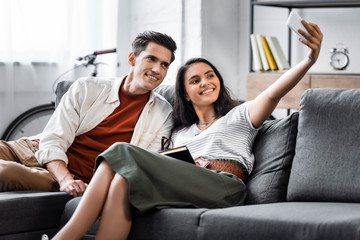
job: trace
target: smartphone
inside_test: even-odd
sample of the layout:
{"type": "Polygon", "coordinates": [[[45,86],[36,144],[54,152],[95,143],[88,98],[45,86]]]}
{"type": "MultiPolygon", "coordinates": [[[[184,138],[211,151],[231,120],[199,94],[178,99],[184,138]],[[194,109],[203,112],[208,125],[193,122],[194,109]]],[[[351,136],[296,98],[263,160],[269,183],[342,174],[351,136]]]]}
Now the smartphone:
{"type": "Polygon", "coordinates": [[[292,11],[289,15],[287,22],[287,25],[303,39],[306,39],[297,31],[300,29],[306,32],[308,32],[304,26],[301,22],[302,18],[295,12],[292,11]]]}

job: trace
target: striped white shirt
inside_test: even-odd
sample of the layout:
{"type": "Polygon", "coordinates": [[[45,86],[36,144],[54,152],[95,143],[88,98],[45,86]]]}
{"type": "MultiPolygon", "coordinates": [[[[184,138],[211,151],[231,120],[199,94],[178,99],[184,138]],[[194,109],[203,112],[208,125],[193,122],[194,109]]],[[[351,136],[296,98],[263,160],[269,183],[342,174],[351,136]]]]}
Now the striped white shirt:
{"type": "Polygon", "coordinates": [[[254,128],[250,120],[248,112],[248,101],[230,110],[226,115],[220,118],[208,128],[202,131],[198,128],[197,124],[194,124],[189,127],[179,130],[172,135],[173,147],[187,146],[191,154],[194,159],[201,157],[208,160],[224,159],[229,160],[234,160],[242,164],[247,169],[249,174],[250,174],[253,168],[254,160],[254,156],[252,152],[253,145],[258,129],[254,128]]]}

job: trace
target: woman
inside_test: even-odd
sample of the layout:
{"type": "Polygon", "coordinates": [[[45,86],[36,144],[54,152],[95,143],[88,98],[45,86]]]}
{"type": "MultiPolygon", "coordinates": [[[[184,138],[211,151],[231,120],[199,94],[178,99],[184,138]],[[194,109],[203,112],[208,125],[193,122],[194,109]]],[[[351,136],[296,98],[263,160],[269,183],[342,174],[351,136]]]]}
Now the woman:
{"type": "Polygon", "coordinates": [[[150,152],[125,143],[116,143],[98,157],[97,162],[98,168],[73,216],[60,232],[53,239],[79,239],[86,233],[101,212],[101,219],[97,234],[98,239],[126,239],[130,231],[132,215],[132,210],[141,213],[153,208],[180,207],[197,207],[206,208],[229,207],[243,204],[245,196],[245,187],[244,180],[247,174],[251,172],[254,159],[251,152],[252,146],[257,130],[270,115],[282,97],[296,85],[315,62],[319,55],[322,38],[322,34],[318,25],[301,21],[309,33],[299,30],[306,40],[298,40],[310,48],[306,58],[296,66],[288,71],[254,100],[238,105],[229,97],[220,74],[212,64],[203,59],[192,59],[179,70],[176,86],[176,96],[174,112],[174,131],[172,137],[175,146],[187,145],[198,166],[183,162],[154,152],[150,152]]]}

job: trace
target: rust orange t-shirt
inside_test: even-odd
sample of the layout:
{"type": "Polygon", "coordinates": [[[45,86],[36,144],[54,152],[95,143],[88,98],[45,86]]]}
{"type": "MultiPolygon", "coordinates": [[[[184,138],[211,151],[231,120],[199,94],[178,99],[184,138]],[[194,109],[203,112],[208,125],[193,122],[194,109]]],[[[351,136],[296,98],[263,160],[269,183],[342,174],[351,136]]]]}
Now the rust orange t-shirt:
{"type": "Polygon", "coordinates": [[[75,179],[80,179],[87,183],[89,182],[93,174],[93,171],[95,164],[96,157],[114,143],[117,142],[130,142],[132,137],[135,126],[140,115],[149,98],[149,93],[138,95],[133,95],[126,92],[121,86],[119,94],[120,105],[105,119],[98,125],[90,131],[76,137],[73,143],[66,153],[69,161],[68,166],[70,173],[74,175],[75,179]]]}

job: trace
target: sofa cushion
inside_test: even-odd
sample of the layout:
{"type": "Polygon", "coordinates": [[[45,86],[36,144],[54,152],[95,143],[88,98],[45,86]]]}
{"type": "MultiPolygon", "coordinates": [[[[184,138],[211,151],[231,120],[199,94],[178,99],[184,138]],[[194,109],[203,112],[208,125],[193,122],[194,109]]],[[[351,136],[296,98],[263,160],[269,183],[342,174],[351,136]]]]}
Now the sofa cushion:
{"type": "Polygon", "coordinates": [[[360,89],[312,89],[305,92],[301,99],[298,130],[298,135],[296,147],[296,151],[290,176],[287,199],[290,201],[326,201],[349,202],[360,202],[360,196],[360,116],[360,89]]]}
{"type": "MultiPolygon", "coordinates": [[[[180,208],[178,209],[164,209],[156,211],[152,211],[139,216],[134,217],[130,234],[128,239],[170,239],[174,240],[189,239],[187,240],[197,239],[197,230],[199,223],[201,214],[207,210],[205,209],[192,209],[180,208]]],[[[67,203],[63,214],[61,218],[61,225],[64,225],[70,218],[78,205],[81,198],[74,198],[67,203]]],[[[87,233],[83,239],[94,239],[99,225],[99,218],[87,233]]]]}
{"type": "MultiPolygon", "coordinates": [[[[43,192],[23,191],[15,192],[0,192],[0,211],[1,215],[0,222],[0,239],[2,239],[3,235],[7,235],[29,232],[35,232],[40,229],[44,233],[45,233],[44,229],[57,228],[59,227],[60,217],[64,209],[65,203],[72,197],[64,192],[43,192]]],[[[16,239],[25,239],[17,235],[13,235],[19,237],[16,239]]],[[[37,236],[40,240],[41,235],[37,236]]]]}
{"type": "Polygon", "coordinates": [[[57,83],[55,91],[56,98],[55,101],[55,106],[58,106],[63,95],[67,92],[70,87],[74,82],[75,81],[71,81],[67,80],[68,81],[61,81],[57,83]]]}
{"type": "Polygon", "coordinates": [[[161,95],[173,106],[174,106],[175,92],[175,86],[173,85],[159,85],[154,91],[161,95]]]}
{"type": "Polygon", "coordinates": [[[360,233],[359,229],[360,223],[360,204],[348,203],[333,203],[301,202],[284,202],[279,203],[252,205],[222,209],[210,210],[202,214],[198,234],[198,239],[215,240],[221,239],[226,240],[240,239],[243,240],[279,240],[302,239],[311,240],[324,239],[328,240],[349,239],[360,239],[360,233]]]}
{"type": "Polygon", "coordinates": [[[292,163],[295,152],[295,148],[297,132],[298,113],[296,112],[280,120],[272,120],[265,122],[263,126],[259,131],[254,143],[254,147],[253,150],[255,158],[255,162],[253,171],[249,177],[246,186],[247,184],[248,195],[246,200],[246,204],[270,203],[275,202],[286,201],[287,187],[292,163]]]}
{"type": "Polygon", "coordinates": [[[134,217],[134,220],[129,237],[129,239],[135,240],[150,239],[162,239],[181,240],[185,239],[187,240],[198,239],[197,234],[199,223],[201,218],[201,214],[207,210],[204,209],[172,208],[170,209],[164,209],[150,212],[146,214],[134,217]]]}

